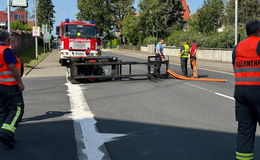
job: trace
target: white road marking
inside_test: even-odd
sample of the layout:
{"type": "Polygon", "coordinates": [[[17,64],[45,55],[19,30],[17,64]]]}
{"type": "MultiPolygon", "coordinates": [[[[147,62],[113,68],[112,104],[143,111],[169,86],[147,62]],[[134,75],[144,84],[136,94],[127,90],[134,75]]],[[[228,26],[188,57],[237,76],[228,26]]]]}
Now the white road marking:
{"type": "Polygon", "coordinates": [[[199,67],[197,68],[199,69],[208,71],[220,73],[224,74],[233,75],[235,73],[232,73],[221,71],[210,69],[199,67]]]}
{"type": "Polygon", "coordinates": [[[82,91],[80,86],[79,85],[75,85],[71,84],[67,79],[67,81],[66,85],[68,86],[68,95],[70,99],[72,114],[72,119],[74,120],[74,124],[75,136],[77,145],[79,160],[102,160],[105,155],[100,149],[100,147],[104,145],[105,142],[109,142],[115,140],[120,137],[127,136],[124,134],[107,134],[99,133],[97,128],[96,125],[97,121],[94,118],[94,116],[90,109],[82,91]]]}
{"type": "Polygon", "coordinates": [[[234,98],[220,93],[215,92],[215,94],[226,98],[232,100],[236,100],[234,98]]]}
{"type": "Polygon", "coordinates": [[[235,99],[233,97],[227,96],[227,95],[216,92],[209,89],[204,88],[193,84],[187,83],[184,84],[195,88],[196,88],[207,91],[208,92],[212,93],[219,96],[229,99],[234,101],[235,99]]]}

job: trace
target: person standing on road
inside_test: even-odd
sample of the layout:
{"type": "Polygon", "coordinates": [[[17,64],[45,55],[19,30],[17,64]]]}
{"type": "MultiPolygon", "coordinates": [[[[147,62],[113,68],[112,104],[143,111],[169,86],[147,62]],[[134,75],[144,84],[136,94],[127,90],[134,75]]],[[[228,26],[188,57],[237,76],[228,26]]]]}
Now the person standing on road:
{"type": "Polygon", "coordinates": [[[158,67],[157,70],[154,71],[159,75],[160,75],[160,71],[162,59],[165,59],[165,57],[163,53],[163,48],[164,40],[160,40],[160,41],[156,46],[156,52],[155,50],[156,57],[156,61],[159,63],[157,67],[158,67]]]}
{"type": "Polygon", "coordinates": [[[5,31],[1,31],[0,34],[0,142],[10,149],[14,148],[14,137],[16,129],[18,125],[22,118],[24,111],[24,102],[22,92],[24,90],[24,86],[21,77],[20,73],[22,65],[20,59],[14,55],[9,47],[11,43],[10,42],[11,38],[9,32],[5,31]]]}
{"type": "Polygon", "coordinates": [[[193,40],[192,42],[192,46],[190,50],[190,62],[191,68],[193,71],[192,77],[194,78],[198,78],[197,63],[197,56],[196,58],[197,51],[197,47],[196,40],[193,40]]]}
{"type": "Polygon", "coordinates": [[[183,42],[181,47],[180,50],[180,57],[181,67],[183,75],[183,76],[187,77],[188,76],[188,72],[187,65],[188,59],[190,52],[190,48],[187,42],[183,42]]]}
{"type": "Polygon", "coordinates": [[[254,160],[254,151],[255,135],[257,122],[260,123],[260,20],[255,20],[250,22],[246,25],[246,29],[248,38],[240,42],[236,47],[233,52],[233,61],[235,81],[235,91],[234,95],[235,99],[236,115],[236,119],[238,122],[237,143],[236,148],[236,159],[243,160],[254,160]]]}

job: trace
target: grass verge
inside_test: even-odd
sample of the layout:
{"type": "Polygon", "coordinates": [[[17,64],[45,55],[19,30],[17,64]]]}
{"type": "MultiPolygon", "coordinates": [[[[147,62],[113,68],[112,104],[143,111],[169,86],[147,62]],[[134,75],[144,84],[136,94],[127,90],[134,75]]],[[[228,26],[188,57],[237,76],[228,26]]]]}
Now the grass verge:
{"type": "Polygon", "coordinates": [[[48,56],[51,52],[43,53],[44,51],[43,52],[43,48],[44,47],[40,46],[37,48],[39,49],[38,52],[38,57],[39,58],[35,59],[35,47],[33,47],[26,49],[25,50],[20,52],[17,54],[18,56],[24,64],[24,73],[26,74],[28,72],[41,62],[44,58],[48,56]]]}

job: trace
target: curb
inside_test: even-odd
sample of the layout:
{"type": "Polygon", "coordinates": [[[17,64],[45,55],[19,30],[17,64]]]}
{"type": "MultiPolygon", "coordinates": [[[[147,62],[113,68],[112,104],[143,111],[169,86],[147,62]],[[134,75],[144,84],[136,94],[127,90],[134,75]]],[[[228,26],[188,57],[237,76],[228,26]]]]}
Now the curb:
{"type": "Polygon", "coordinates": [[[44,60],[52,53],[51,51],[48,55],[41,60],[35,65],[30,69],[29,70],[29,71],[25,72],[27,73],[24,73],[23,77],[26,77],[34,68],[35,70],[35,66],[36,67],[44,60]]]}

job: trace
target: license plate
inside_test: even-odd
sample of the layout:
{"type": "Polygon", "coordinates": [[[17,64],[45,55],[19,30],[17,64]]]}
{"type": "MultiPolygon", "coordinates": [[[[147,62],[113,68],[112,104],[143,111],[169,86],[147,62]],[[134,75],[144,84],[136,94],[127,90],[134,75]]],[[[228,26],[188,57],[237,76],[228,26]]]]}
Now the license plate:
{"type": "Polygon", "coordinates": [[[83,52],[75,52],[74,55],[79,56],[84,56],[86,54],[83,52]]]}

